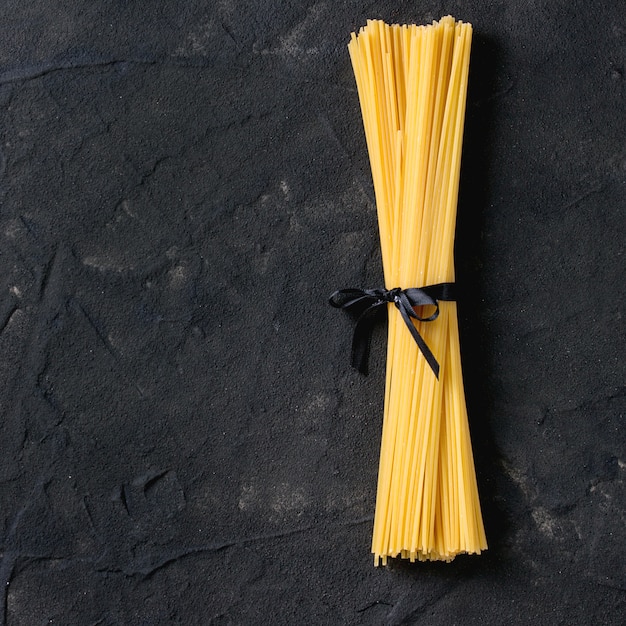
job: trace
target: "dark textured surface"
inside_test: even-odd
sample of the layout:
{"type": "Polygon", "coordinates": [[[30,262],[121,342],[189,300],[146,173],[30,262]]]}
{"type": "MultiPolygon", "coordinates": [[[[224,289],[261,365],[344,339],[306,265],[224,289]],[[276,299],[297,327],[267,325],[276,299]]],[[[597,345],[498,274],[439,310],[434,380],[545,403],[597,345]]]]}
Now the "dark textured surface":
{"type": "Polygon", "coordinates": [[[626,610],[626,473],[623,255],[626,171],[626,8],[623,1],[370,3],[104,2],[34,1],[5,1],[0,8],[0,383],[1,623],[11,626],[147,624],[623,624],[626,610]],[[457,237],[457,257],[464,365],[476,461],[490,549],[483,556],[459,558],[453,564],[372,566],[370,551],[384,380],[384,328],[376,334],[369,379],[349,370],[349,318],[327,306],[326,298],[336,287],[380,285],[382,278],[368,160],[346,42],[367,17],[420,23],[450,13],[475,26],[457,237]]]}

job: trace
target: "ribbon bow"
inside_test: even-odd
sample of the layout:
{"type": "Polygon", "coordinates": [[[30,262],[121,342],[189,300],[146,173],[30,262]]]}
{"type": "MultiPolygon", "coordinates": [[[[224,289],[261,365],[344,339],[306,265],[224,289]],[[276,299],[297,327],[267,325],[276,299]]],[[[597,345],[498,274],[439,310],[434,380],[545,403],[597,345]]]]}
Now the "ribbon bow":
{"type": "Polygon", "coordinates": [[[454,291],[454,283],[440,283],[419,288],[400,289],[396,288],[388,290],[383,288],[369,289],[345,289],[336,291],[329,297],[329,303],[334,307],[358,312],[352,343],[352,366],[363,374],[367,374],[367,365],[372,333],[375,321],[375,316],[381,305],[392,303],[397,307],[406,325],[438,380],[440,365],[412,321],[414,319],[424,322],[434,321],[439,315],[439,300],[448,301],[455,300],[454,291]],[[413,308],[418,306],[434,306],[435,310],[430,316],[420,317],[413,308]]]}

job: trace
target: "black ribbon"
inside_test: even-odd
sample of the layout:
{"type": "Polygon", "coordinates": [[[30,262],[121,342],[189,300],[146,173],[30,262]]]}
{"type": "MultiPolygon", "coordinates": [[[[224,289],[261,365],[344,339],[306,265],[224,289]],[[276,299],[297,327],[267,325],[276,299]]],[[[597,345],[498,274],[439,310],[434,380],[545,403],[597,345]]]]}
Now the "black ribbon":
{"type": "Polygon", "coordinates": [[[352,346],[352,366],[363,374],[367,374],[367,365],[373,328],[381,306],[392,303],[397,307],[405,323],[438,380],[440,366],[436,359],[414,324],[412,319],[424,322],[434,321],[439,315],[439,300],[448,301],[455,300],[454,283],[440,283],[419,288],[400,289],[396,288],[389,290],[383,288],[369,289],[346,289],[335,291],[330,297],[329,302],[334,307],[356,312],[358,316],[354,331],[352,346]],[[434,306],[435,310],[430,316],[420,317],[413,308],[418,306],[434,306]]]}

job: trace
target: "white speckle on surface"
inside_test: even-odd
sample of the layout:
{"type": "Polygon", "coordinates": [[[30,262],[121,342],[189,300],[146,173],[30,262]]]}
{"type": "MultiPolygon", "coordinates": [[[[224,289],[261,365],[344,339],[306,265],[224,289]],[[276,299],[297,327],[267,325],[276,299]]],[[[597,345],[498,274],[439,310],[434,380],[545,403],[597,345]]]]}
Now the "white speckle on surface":
{"type": "Polygon", "coordinates": [[[21,232],[25,231],[24,225],[21,220],[17,219],[10,219],[7,223],[4,229],[4,235],[9,239],[15,239],[21,232]]]}
{"type": "Polygon", "coordinates": [[[320,22],[321,15],[326,6],[322,3],[309,8],[307,14],[304,19],[295,26],[284,36],[279,38],[280,45],[274,47],[258,50],[255,45],[253,52],[264,55],[274,55],[282,57],[299,58],[312,55],[319,55],[319,50],[318,46],[307,46],[305,40],[307,33],[312,32],[320,22]]]}
{"type": "Polygon", "coordinates": [[[359,516],[368,514],[373,511],[374,501],[374,493],[361,490],[355,490],[348,485],[342,484],[330,489],[325,500],[325,510],[329,513],[339,511],[348,513],[353,516],[359,516]]]}
{"type": "Polygon", "coordinates": [[[184,284],[186,277],[186,271],[184,267],[179,265],[169,270],[168,274],[169,282],[169,286],[174,289],[180,289],[184,284]]]}
{"type": "Polygon", "coordinates": [[[275,492],[271,500],[270,506],[273,511],[281,515],[290,514],[302,515],[302,514],[309,503],[303,488],[299,487],[294,487],[287,483],[281,483],[274,488],[275,492]]]}
{"type": "Polygon", "coordinates": [[[244,511],[252,507],[256,504],[257,496],[256,488],[252,485],[243,485],[242,487],[240,496],[238,504],[238,508],[243,511],[244,511]]]}
{"type": "Polygon", "coordinates": [[[116,262],[114,259],[104,256],[89,256],[83,258],[82,263],[88,267],[92,267],[103,272],[111,271],[119,273],[124,271],[133,269],[133,266],[125,266],[116,262]]]}
{"type": "Polygon", "coordinates": [[[300,517],[310,505],[310,499],[304,487],[295,486],[285,481],[259,490],[254,480],[242,485],[238,503],[239,511],[265,511],[269,513],[270,517],[276,521],[289,517],[300,517]]]}
{"type": "Polygon", "coordinates": [[[557,528],[557,524],[551,515],[542,507],[538,507],[532,511],[531,515],[539,531],[547,537],[554,538],[555,534],[555,529],[557,528]]]}
{"type": "Polygon", "coordinates": [[[206,21],[197,26],[193,31],[188,34],[186,39],[183,44],[176,49],[173,54],[174,57],[187,57],[200,56],[205,57],[210,54],[210,43],[216,39],[217,35],[217,28],[213,21],[206,21]]]}
{"type": "Polygon", "coordinates": [[[512,465],[503,461],[502,464],[505,472],[522,491],[527,498],[531,495],[531,491],[529,486],[527,477],[517,468],[512,466],[512,465]]]}

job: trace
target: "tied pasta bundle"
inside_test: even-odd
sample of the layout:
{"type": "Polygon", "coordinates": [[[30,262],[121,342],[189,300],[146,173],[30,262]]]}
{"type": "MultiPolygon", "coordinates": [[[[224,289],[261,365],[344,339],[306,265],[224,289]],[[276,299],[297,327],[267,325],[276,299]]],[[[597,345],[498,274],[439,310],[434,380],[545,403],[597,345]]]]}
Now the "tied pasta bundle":
{"type": "Polygon", "coordinates": [[[413,307],[413,311],[427,311],[409,322],[396,301],[398,291],[454,282],[453,248],[472,27],[449,16],[428,26],[388,25],[379,20],[369,21],[348,44],[357,84],[375,190],[386,289],[389,320],[385,401],[378,484],[372,546],[375,564],[386,564],[388,557],[450,561],[459,553],[478,553],[487,548],[476,482],[462,378],[456,301],[436,301],[438,316],[429,317],[429,307],[413,307]],[[428,361],[407,324],[412,324],[437,360],[437,369],[428,361]]]}

